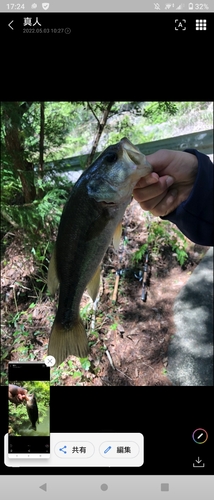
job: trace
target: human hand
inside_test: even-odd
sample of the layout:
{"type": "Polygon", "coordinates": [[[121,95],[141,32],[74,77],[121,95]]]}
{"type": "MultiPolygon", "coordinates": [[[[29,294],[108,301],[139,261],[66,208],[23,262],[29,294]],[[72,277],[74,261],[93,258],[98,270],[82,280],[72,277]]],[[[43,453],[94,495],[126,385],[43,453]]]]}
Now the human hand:
{"type": "Polygon", "coordinates": [[[160,150],[146,157],[146,158],[153,167],[153,172],[145,177],[141,178],[138,182],[133,192],[133,196],[140,204],[143,210],[149,211],[156,216],[165,216],[174,210],[180,204],[187,199],[193,187],[196,178],[198,167],[198,161],[196,156],[190,153],[177,151],[165,150],[160,150]]]}
{"type": "Polygon", "coordinates": [[[21,404],[27,397],[27,390],[21,387],[13,385],[14,384],[9,384],[8,389],[8,394],[9,400],[17,405],[21,404]]]}

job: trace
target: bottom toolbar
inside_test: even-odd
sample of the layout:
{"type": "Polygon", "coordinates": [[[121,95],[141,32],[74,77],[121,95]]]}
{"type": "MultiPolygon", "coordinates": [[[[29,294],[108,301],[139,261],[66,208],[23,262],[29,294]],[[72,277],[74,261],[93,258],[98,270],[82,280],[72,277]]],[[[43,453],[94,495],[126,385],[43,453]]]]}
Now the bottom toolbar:
{"type": "Polygon", "coordinates": [[[5,465],[9,467],[33,467],[37,466],[54,467],[88,467],[104,467],[108,466],[121,467],[139,467],[143,465],[144,461],[144,439],[142,434],[138,433],[88,433],[74,434],[52,433],[50,436],[50,456],[45,458],[39,454],[12,454],[8,453],[8,435],[5,436],[4,443],[4,457],[5,465]]]}

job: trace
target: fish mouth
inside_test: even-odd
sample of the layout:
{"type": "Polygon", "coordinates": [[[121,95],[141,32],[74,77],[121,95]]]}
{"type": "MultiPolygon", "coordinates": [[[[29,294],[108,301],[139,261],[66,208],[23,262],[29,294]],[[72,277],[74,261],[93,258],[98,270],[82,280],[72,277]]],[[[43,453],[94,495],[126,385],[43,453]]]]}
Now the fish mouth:
{"type": "Polygon", "coordinates": [[[125,148],[127,153],[129,157],[136,165],[140,165],[142,162],[142,157],[141,153],[139,153],[135,151],[131,150],[127,148],[125,148]]]}
{"type": "Polygon", "coordinates": [[[109,205],[112,206],[116,204],[113,202],[109,202],[103,201],[101,202],[105,205],[109,205]]]}
{"type": "Polygon", "coordinates": [[[144,165],[152,171],[152,167],[151,166],[147,161],[145,155],[126,138],[122,138],[124,139],[121,139],[120,144],[121,145],[123,150],[125,150],[129,157],[135,164],[136,166],[144,164],[142,165],[144,165]]]}
{"type": "Polygon", "coordinates": [[[120,142],[121,145],[123,150],[125,149],[127,153],[130,158],[134,163],[138,164],[142,162],[142,155],[139,149],[134,146],[127,138],[123,138],[120,142]]]}

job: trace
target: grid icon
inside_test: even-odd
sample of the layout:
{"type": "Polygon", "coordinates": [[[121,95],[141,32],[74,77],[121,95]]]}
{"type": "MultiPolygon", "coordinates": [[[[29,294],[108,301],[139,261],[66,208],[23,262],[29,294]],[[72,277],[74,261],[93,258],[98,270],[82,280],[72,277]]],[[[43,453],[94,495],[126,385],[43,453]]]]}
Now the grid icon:
{"type": "Polygon", "coordinates": [[[195,24],[195,29],[198,30],[206,30],[207,28],[207,20],[205,19],[199,19],[201,20],[196,19],[195,24]]]}

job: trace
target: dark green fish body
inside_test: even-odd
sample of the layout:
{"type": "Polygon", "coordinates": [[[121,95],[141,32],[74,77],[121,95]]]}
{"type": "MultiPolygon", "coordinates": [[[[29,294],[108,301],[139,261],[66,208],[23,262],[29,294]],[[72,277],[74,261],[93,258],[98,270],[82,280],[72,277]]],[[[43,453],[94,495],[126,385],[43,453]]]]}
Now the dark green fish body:
{"type": "Polygon", "coordinates": [[[123,216],[125,210],[131,199],[127,200],[120,206],[110,206],[99,203],[94,200],[89,198],[85,204],[86,196],[84,186],[78,185],[72,190],[72,196],[66,206],[59,228],[58,236],[55,249],[56,253],[56,266],[59,282],[63,283],[63,287],[60,291],[59,304],[56,319],[68,328],[78,314],[80,301],[84,291],[94,275],[112,239],[112,235],[123,216]],[[80,206],[82,211],[79,213],[80,206]]]}
{"type": "Polygon", "coordinates": [[[36,399],[34,394],[29,394],[26,399],[27,403],[26,402],[27,411],[29,418],[31,422],[32,426],[33,429],[36,430],[36,423],[39,423],[38,408],[36,399]]]}
{"type": "Polygon", "coordinates": [[[91,297],[95,300],[99,289],[100,273],[100,264],[114,234],[114,245],[118,247],[121,232],[119,226],[127,206],[130,202],[133,189],[139,179],[151,172],[152,168],[146,161],[144,157],[126,138],[117,144],[106,149],[97,159],[81,176],[76,183],[64,208],[59,226],[56,244],[50,263],[48,277],[48,288],[54,295],[59,281],[60,287],[58,308],[52,330],[49,345],[49,353],[55,357],[58,365],[70,354],[82,357],[88,356],[88,344],[84,326],[80,318],[80,302],[86,286],[91,297]]]}

